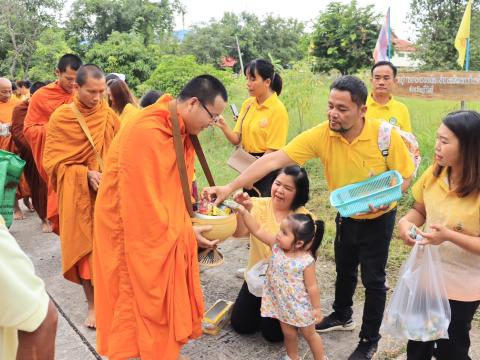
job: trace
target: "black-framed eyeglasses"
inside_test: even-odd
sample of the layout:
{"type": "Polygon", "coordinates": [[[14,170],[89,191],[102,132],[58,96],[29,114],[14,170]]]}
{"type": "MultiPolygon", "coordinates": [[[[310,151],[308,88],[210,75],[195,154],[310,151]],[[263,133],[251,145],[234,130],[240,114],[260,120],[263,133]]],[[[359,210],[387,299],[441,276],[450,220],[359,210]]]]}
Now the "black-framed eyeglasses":
{"type": "Polygon", "coordinates": [[[212,121],[216,123],[219,119],[219,115],[213,115],[202,101],[200,99],[198,100],[201,105],[209,115],[211,117],[212,121]]]}

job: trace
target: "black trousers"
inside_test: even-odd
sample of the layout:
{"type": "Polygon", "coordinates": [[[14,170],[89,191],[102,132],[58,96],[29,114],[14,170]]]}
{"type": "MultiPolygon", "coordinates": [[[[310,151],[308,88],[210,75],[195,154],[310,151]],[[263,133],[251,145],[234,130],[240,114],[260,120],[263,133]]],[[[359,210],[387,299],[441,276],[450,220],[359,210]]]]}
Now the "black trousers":
{"type": "Polygon", "coordinates": [[[472,360],[468,355],[470,344],[470,339],[469,332],[471,328],[471,323],[475,313],[479,306],[480,301],[466,302],[457,301],[453,300],[449,300],[451,311],[451,322],[448,329],[449,339],[440,339],[435,341],[423,342],[409,340],[407,346],[407,360],[431,360],[433,355],[438,360],[472,360]]]}
{"type": "Polygon", "coordinates": [[[253,295],[249,292],[245,281],[232,308],[231,322],[233,329],[240,334],[252,334],[259,330],[260,330],[265,339],[271,342],[278,342],[283,341],[283,334],[278,319],[261,317],[260,311],[261,305],[261,298],[253,295]]]}
{"type": "Polygon", "coordinates": [[[352,317],[353,297],[357,283],[359,264],[361,271],[361,279],[365,289],[365,299],[360,337],[372,341],[376,341],[380,339],[379,329],[382,321],[386,299],[386,289],[385,285],[386,275],[385,269],[388,257],[389,247],[395,222],[396,209],[377,218],[365,220],[358,220],[350,218],[343,218],[337,215],[336,222],[336,235],[334,247],[337,277],[335,287],[335,300],[333,306],[334,311],[338,318],[345,321],[352,317]]]}

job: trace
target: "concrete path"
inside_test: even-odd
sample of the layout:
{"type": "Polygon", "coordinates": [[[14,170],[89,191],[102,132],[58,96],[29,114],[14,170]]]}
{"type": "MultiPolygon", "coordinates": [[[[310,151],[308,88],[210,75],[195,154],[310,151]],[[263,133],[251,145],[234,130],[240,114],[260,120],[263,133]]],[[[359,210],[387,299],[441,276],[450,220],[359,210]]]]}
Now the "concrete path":
{"type": "MultiPolygon", "coordinates": [[[[95,351],[95,332],[84,327],[83,322],[87,307],[81,287],[64,280],[61,275],[60,246],[58,237],[53,234],[43,234],[40,229],[40,221],[34,213],[25,211],[26,220],[14,222],[10,230],[20,245],[31,258],[35,266],[37,274],[45,281],[47,290],[59,308],[59,323],[56,344],[56,360],[79,360],[102,359],[95,351]]],[[[201,338],[186,345],[182,352],[192,360],[200,359],[211,360],[249,360],[253,359],[278,360],[284,352],[283,344],[269,344],[258,334],[247,336],[237,335],[228,324],[217,336],[205,335],[201,338]]],[[[246,265],[247,241],[238,239],[230,239],[221,244],[220,249],[225,257],[225,263],[219,267],[203,269],[201,276],[206,308],[220,298],[234,301],[243,281],[235,276],[235,270],[246,265]]],[[[322,336],[326,350],[330,360],[345,360],[357,345],[359,326],[353,331],[329,333],[322,336]]],[[[326,316],[330,311],[334,293],[333,288],[335,277],[334,265],[331,261],[320,258],[317,262],[317,273],[322,295],[322,307],[326,316]]],[[[404,346],[390,339],[382,338],[377,359],[405,360],[404,346]]],[[[472,331],[472,345],[470,354],[473,360],[480,360],[480,330],[477,323],[472,331]]],[[[360,325],[363,306],[360,294],[364,289],[358,288],[354,309],[354,319],[360,325]]],[[[303,359],[313,359],[303,338],[300,343],[303,359]]]]}

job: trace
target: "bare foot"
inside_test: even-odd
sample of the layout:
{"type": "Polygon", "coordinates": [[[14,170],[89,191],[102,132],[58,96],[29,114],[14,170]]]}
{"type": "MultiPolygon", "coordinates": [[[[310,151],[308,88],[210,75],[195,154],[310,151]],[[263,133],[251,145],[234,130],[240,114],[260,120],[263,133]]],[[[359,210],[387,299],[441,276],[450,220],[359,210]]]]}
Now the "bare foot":
{"type": "Polygon", "coordinates": [[[95,329],[96,328],[96,324],[95,309],[93,308],[89,308],[87,317],[84,322],[84,325],[89,328],[91,329],[95,329]]]}
{"type": "Polygon", "coordinates": [[[26,207],[27,207],[30,212],[34,212],[35,210],[32,204],[31,203],[31,202],[29,197],[25,197],[24,199],[23,197],[23,202],[26,207]]]}
{"type": "Polygon", "coordinates": [[[19,208],[14,210],[14,219],[17,220],[23,220],[24,218],[23,212],[19,208]]]}
{"type": "Polygon", "coordinates": [[[46,220],[42,220],[42,232],[45,233],[51,233],[53,231],[51,222],[49,220],[45,219],[46,220]]]}

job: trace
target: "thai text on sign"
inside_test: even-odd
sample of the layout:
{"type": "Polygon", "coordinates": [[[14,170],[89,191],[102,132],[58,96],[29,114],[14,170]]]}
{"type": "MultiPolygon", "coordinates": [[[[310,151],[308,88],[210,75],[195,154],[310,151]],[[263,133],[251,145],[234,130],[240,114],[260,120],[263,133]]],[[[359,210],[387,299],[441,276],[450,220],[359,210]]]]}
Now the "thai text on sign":
{"type": "Polygon", "coordinates": [[[398,96],[413,97],[429,99],[462,100],[480,100],[480,72],[470,72],[451,71],[447,72],[410,72],[398,73],[397,78],[398,82],[394,93],[398,96]]]}

